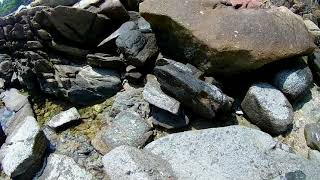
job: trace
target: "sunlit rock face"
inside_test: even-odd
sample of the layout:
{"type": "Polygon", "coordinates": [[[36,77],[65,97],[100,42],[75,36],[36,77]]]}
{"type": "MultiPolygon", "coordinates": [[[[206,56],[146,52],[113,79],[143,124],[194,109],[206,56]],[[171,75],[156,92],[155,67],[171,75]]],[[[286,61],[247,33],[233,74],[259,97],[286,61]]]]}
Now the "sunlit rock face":
{"type": "Polygon", "coordinates": [[[9,14],[13,12],[18,9],[20,5],[27,5],[31,3],[33,1],[31,0],[0,0],[0,16],[4,16],[9,14]]]}

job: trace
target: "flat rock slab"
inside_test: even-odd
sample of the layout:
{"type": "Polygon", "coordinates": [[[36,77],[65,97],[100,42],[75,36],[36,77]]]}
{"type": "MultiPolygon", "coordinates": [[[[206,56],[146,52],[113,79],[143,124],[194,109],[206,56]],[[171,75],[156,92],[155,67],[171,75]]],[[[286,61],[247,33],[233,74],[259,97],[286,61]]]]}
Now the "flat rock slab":
{"type": "Polygon", "coordinates": [[[59,154],[52,154],[48,157],[47,164],[42,174],[39,178],[39,180],[55,180],[59,179],[68,180],[93,180],[93,176],[84,169],[77,164],[73,159],[67,156],[59,154]]]}
{"type": "Polygon", "coordinates": [[[272,179],[284,174],[300,170],[306,175],[307,179],[315,180],[320,177],[320,159],[314,158],[308,160],[298,155],[289,152],[288,148],[283,145],[278,146],[271,136],[261,131],[239,126],[230,126],[221,128],[214,128],[196,131],[190,131],[179,133],[169,135],[152,142],[143,149],[159,156],[170,164],[176,176],[176,179],[186,180],[197,179],[236,179],[245,180],[272,179]]]}
{"type": "Polygon", "coordinates": [[[80,121],[81,116],[75,107],[73,107],[56,115],[49,121],[47,125],[52,128],[54,129],[58,129],[65,125],[69,124],[73,122],[80,121]]]}
{"type": "Polygon", "coordinates": [[[149,152],[132,147],[128,146],[121,146],[116,148],[103,157],[104,170],[108,175],[111,180],[127,179],[152,180],[162,180],[175,179],[173,173],[169,164],[157,156],[149,152]]]}
{"type": "Polygon", "coordinates": [[[24,105],[28,103],[28,97],[23,95],[16,89],[10,89],[10,90],[3,92],[1,95],[2,100],[9,111],[10,110],[16,112],[20,110],[24,105]]]}
{"type": "Polygon", "coordinates": [[[151,25],[156,35],[161,48],[165,54],[176,59],[184,60],[194,65],[208,73],[223,75],[230,75],[256,69],[271,62],[287,58],[294,56],[298,56],[312,53],[315,46],[311,37],[302,19],[284,7],[265,9],[236,9],[230,6],[220,5],[218,0],[191,0],[187,1],[183,0],[146,0],[140,4],[140,10],[141,14],[151,25]]]}

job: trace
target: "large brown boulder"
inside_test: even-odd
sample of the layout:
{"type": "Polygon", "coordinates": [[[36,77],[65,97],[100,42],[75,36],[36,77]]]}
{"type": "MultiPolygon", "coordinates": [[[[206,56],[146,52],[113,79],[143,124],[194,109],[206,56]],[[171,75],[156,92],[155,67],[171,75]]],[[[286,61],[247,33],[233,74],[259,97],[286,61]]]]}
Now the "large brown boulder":
{"type": "Polygon", "coordinates": [[[219,3],[218,0],[145,0],[140,6],[140,11],[143,17],[151,23],[153,29],[157,35],[157,39],[162,51],[168,55],[178,60],[190,63],[211,74],[225,75],[229,75],[256,69],[271,62],[286,58],[308,54],[312,52],[315,46],[313,40],[304,24],[302,19],[286,8],[282,7],[267,9],[237,9],[231,5],[219,3]]]}

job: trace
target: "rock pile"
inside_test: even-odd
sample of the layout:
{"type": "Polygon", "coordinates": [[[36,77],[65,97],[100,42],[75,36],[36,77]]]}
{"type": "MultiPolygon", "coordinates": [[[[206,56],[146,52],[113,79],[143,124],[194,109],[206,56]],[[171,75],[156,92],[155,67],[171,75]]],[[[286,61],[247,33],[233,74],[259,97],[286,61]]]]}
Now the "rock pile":
{"type": "Polygon", "coordinates": [[[315,13],[305,6],[306,14],[299,11],[290,2],[280,4],[288,7],[276,7],[280,2],[251,0],[188,0],[146,0],[142,2],[135,0],[68,0],[62,1],[36,0],[31,5],[5,17],[0,17],[0,146],[1,178],[24,179],[176,179],[293,179],[298,178],[316,180],[320,176],[319,105],[320,96],[318,83],[320,78],[319,33],[315,13]],[[48,104],[58,102],[60,106],[44,107],[48,104]]]}

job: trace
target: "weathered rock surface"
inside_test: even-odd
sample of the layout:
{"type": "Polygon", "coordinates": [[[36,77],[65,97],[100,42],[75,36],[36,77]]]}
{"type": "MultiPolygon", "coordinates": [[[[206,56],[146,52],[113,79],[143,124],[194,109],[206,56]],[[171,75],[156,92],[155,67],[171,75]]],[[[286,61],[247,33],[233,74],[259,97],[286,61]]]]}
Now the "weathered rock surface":
{"type": "Polygon", "coordinates": [[[106,68],[120,71],[121,72],[125,70],[126,66],[126,65],[123,58],[119,57],[112,56],[107,54],[97,53],[95,54],[88,54],[87,56],[87,60],[88,64],[94,67],[102,68],[106,68]]]}
{"type": "Polygon", "coordinates": [[[320,50],[318,49],[316,49],[314,53],[308,57],[308,64],[313,73],[315,77],[315,79],[319,84],[320,76],[320,50]]]}
{"type": "Polygon", "coordinates": [[[110,180],[128,179],[151,180],[156,180],[175,179],[174,175],[171,169],[169,164],[165,161],[149,152],[132,147],[128,146],[121,146],[116,148],[107,154],[103,158],[104,170],[109,176],[110,180]]]}
{"type": "Polygon", "coordinates": [[[54,129],[58,129],[62,127],[71,123],[75,123],[75,122],[80,120],[81,117],[79,113],[75,107],[73,107],[56,115],[49,121],[47,125],[52,128],[54,129]]]}
{"type": "Polygon", "coordinates": [[[313,78],[312,73],[309,67],[305,64],[299,64],[292,67],[289,67],[285,69],[280,70],[279,72],[275,74],[275,76],[273,80],[273,85],[278,88],[281,92],[283,92],[288,99],[292,101],[294,101],[300,98],[309,91],[309,89],[313,82],[313,78]]]}
{"type": "Polygon", "coordinates": [[[291,105],[285,96],[278,90],[274,87],[268,84],[264,83],[259,83],[251,86],[241,104],[242,109],[249,118],[251,122],[255,124],[264,131],[273,134],[278,134],[283,133],[288,130],[293,121],[293,109],[291,105]]]}
{"type": "Polygon", "coordinates": [[[203,81],[196,79],[190,72],[190,74],[185,71],[184,68],[178,67],[175,65],[174,61],[163,61],[165,62],[158,63],[154,70],[154,72],[162,88],[168,92],[176,99],[186,107],[190,109],[194,113],[208,119],[211,119],[215,117],[217,112],[224,112],[229,111],[232,105],[233,99],[224,94],[220,89],[213,85],[207,83],[203,81]]]}
{"type": "Polygon", "coordinates": [[[94,179],[93,176],[84,169],[77,164],[73,159],[67,156],[53,153],[48,157],[47,164],[43,171],[42,175],[39,178],[39,180],[58,180],[62,179],[67,180],[76,180],[74,179],[81,180],[90,180],[94,179]]]}
{"type": "Polygon", "coordinates": [[[310,20],[304,20],[304,22],[310,33],[314,36],[315,40],[315,44],[318,45],[320,44],[320,29],[315,23],[310,20]]]}
{"type": "Polygon", "coordinates": [[[189,119],[185,114],[183,110],[181,109],[175,114],[173,114],[165,110],[152,106],[151,109],[151,116],[147,119],[153,123],[154,125],[163,127],[167,129],[176,129],[186,127],[189,123],[189,119]]]}
{"type": "Polygon", "coordinates": [[[305,127],[305,128],[304,132],[307,144],[310,148],[320,151],[320,124],[318,123],[315,123],[311,124],[307,124],[305,127]]]}
{"type": "Polygon", "coordinates": [[[149,151],[154,154],[165,160],[170,164],[177,179],[247,179],[251,180],[258,179],[272,179],[277,177],[281,174],[285,174],[299,170],[303,172],[308,179],[316,180],[319,176],[319,159],[314,159],[308,160],[298,155],[289,152],[284,145],[279,145],[273,140],[271,136],[260,131],[239,126],[231,126],[222,128],[215,128],[197,131],[190,131],[168,135],[153,142],[147,145],[144,150],[149,151]]]}
{"type": "Polygon", "coordinates": [[[223,7],[219,6],[219,1],[204,0],[204,1],[193,0],[189,1],[177,0],[146,0],[140,4],[140,11],[142,16],[151,24],[154,31],[157,35],[157,39],[161,48],[166,54],[175,59],[183,60],[194,65],[208,73],[223,75],[229,75],[255,69],[274,61],[295,56],[310,54],[315,47],[313,40],[304,24],[303,20],[288,9],[284,7],[265,9],[236,9],[232,7],[223,7]]]}
{"type": "Polygon", "coordinates": [[[28,103],[28,97],[23,95],[16,89],[13,89],[13,88],[9,90],[2,93],[1,96],[2,100],[4,103],[7,109],[15,112],[19,111],[24,105],[28,103]]]}
{"type": "Polygon", "coordinates": [[[122,111],[109,123],[107,127],[101,130],[96,137],[93,142],[94,147],[102,153],[105,154],[111,150],[119,146],[123,145],[127,145],[135,147],[139,147],[143,146],[152,134],[150,130],[151,128],[143,118],[141,118],[139,114],[133,111],[127,110],[129,111],[122,111]]]}
{"type": "Polygon", "coordinates": [[[0,152],[0,160],[2,167],[3,172],[7,175],[13,178],[18,178],[31,179],[41,166],[44,153],[47,147],[47,145],[45,137],[39,126],[34,118],[30,116],[24,118],[23,122],[20,122],[18,127],[7,137],[5,144],[1,147],[0,152]]]}
{"type": "Polygon", "coordinates": [[[34,0],[31,4],[31,6],[44,6],[55,7],[60,5],[63,6],[70,6],[78,2],[80,0],[34,0]]]}

